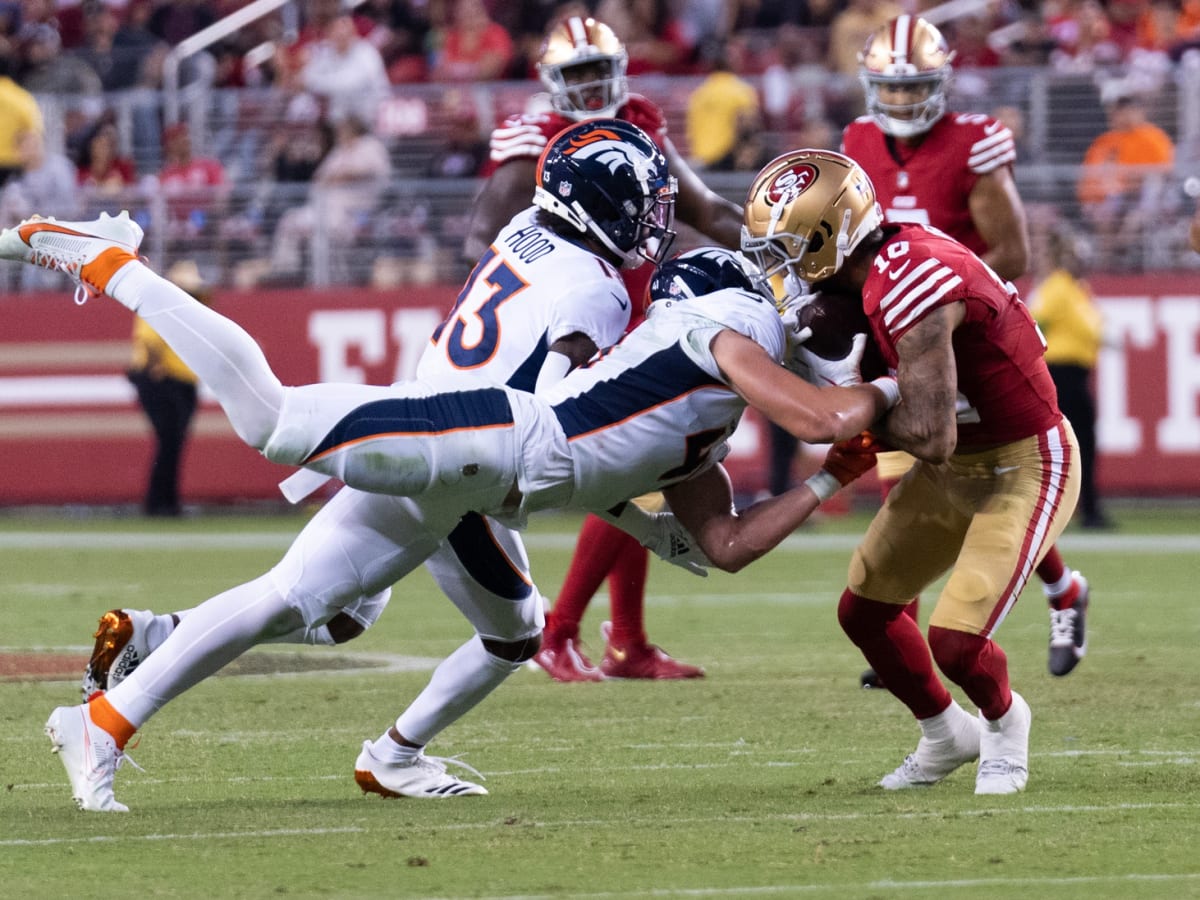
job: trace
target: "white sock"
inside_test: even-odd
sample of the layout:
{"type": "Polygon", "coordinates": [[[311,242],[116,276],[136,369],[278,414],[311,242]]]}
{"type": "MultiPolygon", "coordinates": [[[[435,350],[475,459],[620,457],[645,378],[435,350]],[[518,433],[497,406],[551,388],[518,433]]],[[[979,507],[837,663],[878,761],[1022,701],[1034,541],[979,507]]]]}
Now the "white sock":
{"type": "Polygon", "coordinates": [[[407,740],[424,746],[443,730],[479,703],[522,665],[500,659],[487,652],[479,637],[475,636],[457,649],[437,667],[428,685],[396,721],[396,730],[407,740]]]}
{"type": "Polygon", "coordinates": [[[270,577],[265,575],[216,596],[190,611],[160,646],[126,679],[106,693],[106,698],[120,714],[136,727],[140,727],[159,709],[172,699],[211,675],[258,643],[296,628],[301,624],[300,616],[274,588],[270,577]]]}
{"type": "Polygon", "coordinates": [[[272,371],[261,349],[251,336],[234,322],[196,300],[180,288],[140,263],[130,263],[119,270],[109,282],[107,293],[123,305],[139,314],[175,351],[183,361],[216,396],[240,439],[258,449],[263,448],[275,428],[283,401],[283,387],[272,371]]]}
{"type": "Polygon", "coordinates": [[[964,712],[957,702],[952,700],[950,705],[941,713],[918,721],[923,733],[924,737],[931,741],[940,741],[952,739],[958,730],[954,727],[964,712]]]}
{"type": "Polygon", "coordinates": [[[1064,574],[1060,579],[1052,584],[1048,583],[1043,583],[1043,593],[1049,598],[1055,598],[1060,596],[1068,590],[1072,582],[1073,570],[1068,567],[1064,567],[1064,574]]]}
{"type": "Polygon", "coordinates": [[[386,732],[371,745],[371,754],[378,760],[385,763],[400,764],[408,763],[421,753],[422,748],[412,747],[398,743],[391,738],[390,734],[386,732]]]}

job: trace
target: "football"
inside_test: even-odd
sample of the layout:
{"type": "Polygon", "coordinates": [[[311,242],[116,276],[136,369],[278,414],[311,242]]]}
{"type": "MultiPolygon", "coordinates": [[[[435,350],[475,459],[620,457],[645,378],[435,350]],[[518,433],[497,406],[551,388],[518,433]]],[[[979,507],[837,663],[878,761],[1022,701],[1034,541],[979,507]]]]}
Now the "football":
{"type": "Polygon", "coordinates": [[[865,381],[887,374],[887,366],[873,338],[870,326],[858,295],[847,293],[817,292],[811,301],[799,310],[797,318],[800,328],[811,327],[813,334],[803,345],[818,356],[829,360],[843,359],[850,352],[854,335],[862,332],[868,337],[860,370],[865,381]]]}

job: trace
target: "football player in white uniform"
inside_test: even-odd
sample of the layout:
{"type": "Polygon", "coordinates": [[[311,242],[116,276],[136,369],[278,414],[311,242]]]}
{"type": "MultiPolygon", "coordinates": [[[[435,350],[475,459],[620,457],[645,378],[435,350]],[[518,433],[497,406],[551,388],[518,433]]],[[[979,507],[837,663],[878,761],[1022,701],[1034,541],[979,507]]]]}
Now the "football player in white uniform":
{"type": "MultiPolygon", "coordinates": [[[[549,192],[505,227],[479,262],[418,364],[418,379],[437,386],[500,384],[527,391],[544,388],[623,334],[632,307],[618,269],[662,257],[668,243],[673,184],[660,151],[644,133],[625,122],[595,121],[572,129],[543,158],[557,192],[570,192],[570,206],[549,192]],[[641,211],[629,216],[625,202],[641,211]]],[[[393,790],[413,797],[484,791],[449,774],[419,751],[436,734],[482,699],[537,649],[545,605],[530,576],[527,556],[516,531],[474,513],[445,522],[413,500],[343,488],[305,527],[281,562],[265,576],[203,605],[202,621],[213,622],[222,607],[264,594],[307,608],[302,626],[272,640],[329,643],[350,639],[375,621],[388,601],[392,585],[424,560],[439,585],[473,625],[478,634],[451,657],[401,719],[401,755],[412,759],[407,782],[392,778],[393,790]]],[[[177,624],[197,611],[156,616],[149,611],[113,610],[102,616],[95,653],[85,676],[84,697],[122,684],[152,652],[163,655],[122,694],[135,697],[130,711],[141,719],[241,651],[228,646],[166,693],[157,677],[184,644],[165,641],[177,624]]],[[[644,522],[638,536],[670,553],[685,545],[668,541],[663,518],[644,522]]]]}
{"type": "MultiPolygon", "coordinates": [[[[255,343],[239,326],[193,300],[136,259],[142,229],[123,215],[82,224],[33,219],[0,234],[0,256],[69,272],[93,293],[104,293],[146,318],[215,394],[239,435],[269,459],[337,476],[356,490],[415,499],[424,534],[440,527],[447,534],[462,515],[477,511],[519,526],[531,511],[557,507],[589,508],[624,523],[632,497],[661,488],[679,519],[714,566],[735,572],[780,542],[826,498],[867,466],[835,448],[825,469],[800,487],[738,513],[733,508],[731,484],[721,464],[727,442],[748,403],[807,442],[832,442],[856,437],[899,401],[893,378],[861,385],[857,369],[862,343],[847,360],[827,362],[790,344],[769,293],[730,288],[699,298],[684,290],[656,305],[649,319],[610,352],[538,395],[503,386],[439,392],[419,382],[383,387],[329,384],[283,387],[255,343]],[[833,388],[815,389],[779,364],[792,353],[833,388]]],[[[154,654],[124,683],[80,706],[57,708],[46,728],[70,778],[76,802],[84,809],[123,811],[111,787],[128,738],[166,701],[255,644],[329,617],[336,608],[318,597],[284,593],[266,576],[205,603],[172,633],[173,662],[157,666],[154,654]]],[[[407,713],[376,741],[366,741],[356,763],[356,779],[365,790],[401,796],[410,782],[414,756],[444,776],[444,765],[403,744],[407,713]]],[[[644,213],[636,231],[637,247],[659,241],[669,224],[669,186],[644,213]]],[[[544,168],[540,201],[555,206],[542,190],[571,202],[565,179],[544,168]]],[[[500,681],[537,640],[508,642],[518,653],[493,657],[500,681]]],[[[495,687],[486,677],[447,712],[451,721],[495,687]]],[[[477,785],[455,779],[431,789],[432,797],[484,792],[477,785]]],[[[434,675],[458,669],[475,640],[451,656],[434,675]]]]}

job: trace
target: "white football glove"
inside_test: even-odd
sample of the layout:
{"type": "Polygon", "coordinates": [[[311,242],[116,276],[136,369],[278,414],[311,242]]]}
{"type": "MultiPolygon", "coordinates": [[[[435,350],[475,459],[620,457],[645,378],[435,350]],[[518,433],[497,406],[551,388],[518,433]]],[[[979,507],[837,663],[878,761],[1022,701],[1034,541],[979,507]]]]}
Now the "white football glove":
{"type": "Polygon", "coordinates": [[[828,360],[813,353],[802,344],[797,345],[789,358],[788,368],[810,383],[818,387],[840,386],[844,387],[862,384],[860,368],[866,345],[867,337],[865,332],[853,335],[850,352],[844,358],[836,360],[828,360]]]}
{"type": "Polygon", "coordinates": [[[692,536],[682,525],[674,514],[669,512],[647,513],[634,503],[628,502],[598,515],[632,536],[659,558],[701,577],[707,577],[707,568],[712,565],[692,536]]]}

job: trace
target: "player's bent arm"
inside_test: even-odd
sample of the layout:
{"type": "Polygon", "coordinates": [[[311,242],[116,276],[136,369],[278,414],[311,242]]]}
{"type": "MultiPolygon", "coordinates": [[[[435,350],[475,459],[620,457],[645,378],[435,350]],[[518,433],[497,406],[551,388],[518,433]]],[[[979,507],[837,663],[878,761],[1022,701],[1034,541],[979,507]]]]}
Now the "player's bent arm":
{"type": "Polygon", "coordinates": [[[728,474],[722,466],[716,465],[692,478],[663,490],[672,511],[698,544],[712,565],[727,572],[736,572],[774,548],[807,519],[821,502],[808,485],[802,485],[738,511],[733,508],[732,488],[728,474]]]}
{"type": "Polygon", "coordinates": [[[499,231],[519,212],[532,204],[536,165],[536,160],[521,158],[508,161],[499,167],[484,183],[473,203],[471,217],[463,247],[463,257],[473,264],[479,260],[499,231]]]}
{"type": "Polygon", "coordinates": [[[799,439],[809,443],[831,443],[851,437],[869,428],[887,412],[890,401],[883,391],[869,384],[850,387],[816,388],[780,365],[757,343],[734,331],[724,329],[713,339],[711,347],[714,358],[735,391],[752,407],[799,439]]]}
{"type": "Polygon", "coordinates": [[[535,384],[534,393],[538,394],[559,381],[570,371],[588,360],[597,352],[598,348],[592,339],[581,332],[575,332],[557,340],[551,345],[540,369],[535,384]]]}
{"type": "Polygon", "coordinates": [[[1030,252],[1026,215],[1011,172],[1007,167],[1002,167],[980,177],[967,198],[971,219],[989,249],[981,257],[1002,279],[1012,281],[1024,275],[1028,267],[1030,252]]]}
{"type": "Polygon", "coordinates": [[[662,143],[662,149],[668,161],[669,171],[678,180],[678,191],[675,210],[676,218],[713,240],[730,249],[739,250],[743,212],[742,208],[709,189],[687,163],[667,137],[662,143]]]}
{"type": "Polygon", "coordinates": [[[956,405],[957,389],[957,373],[952,342],[953,332],[965,315],[965,305],[960,302],[937,308],[928,314],[901,338],[896,346],[899,359],[897,375],[903,402],[893,409],[884,422],[883,438],[890,446],[907,451],[918,458],[934,463],[944,462],[954,451],[957,439],[956,405]]]}

